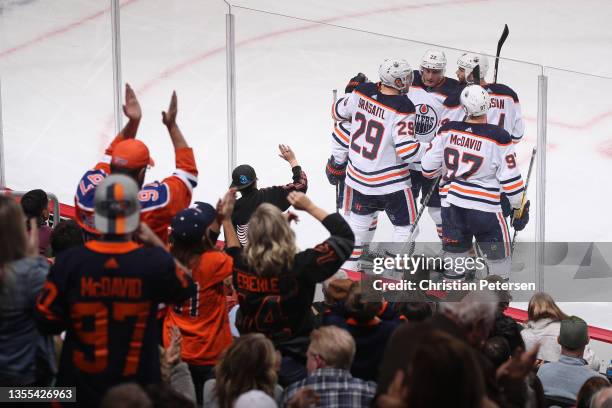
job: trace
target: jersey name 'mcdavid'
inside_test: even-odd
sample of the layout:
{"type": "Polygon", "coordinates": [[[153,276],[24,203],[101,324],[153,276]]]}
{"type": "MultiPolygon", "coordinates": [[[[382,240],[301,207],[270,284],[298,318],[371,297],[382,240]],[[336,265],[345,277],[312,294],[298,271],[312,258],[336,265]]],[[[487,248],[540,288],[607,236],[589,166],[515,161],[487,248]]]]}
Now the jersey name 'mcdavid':
{"type": "Polygon", "coordinates": [[[431,147],[422,158],[423,174],[427,177],[436,177],[441,167],[443,176],[440,186],[440,194],[442,205],[446,207],[450,204],[460,207],[489,212],[501,212],[500,193],[505,192],[513,208],[520,207],[524,185],[516,160],[516,156],[510,134],[496,125],[452,121],[442,126],[433,141],[431,147]]]}
{"type": "Polygon", "coordinates": [[[415,108],[411,101],[404,95],[386,95],[380,92],[377,85],[372,83],[360,84],[351,94],[346,95],[335,103],[332,112],[338,122],[350,121],[350,140],[346,141],[348,145],[348,163],[346,175],[346,185],[364,194],[371,195],[381,195],[403,190],[411,186],[408,165],[419,159],[424,150],[414,136],[415,108]]]}

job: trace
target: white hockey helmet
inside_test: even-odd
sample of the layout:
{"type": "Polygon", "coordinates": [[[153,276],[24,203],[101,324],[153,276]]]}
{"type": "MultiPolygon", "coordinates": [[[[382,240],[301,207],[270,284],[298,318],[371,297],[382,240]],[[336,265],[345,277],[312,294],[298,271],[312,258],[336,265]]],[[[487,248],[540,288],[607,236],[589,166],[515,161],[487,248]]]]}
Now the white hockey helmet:
{"type": "Polygon", "coordinates": [[[489,64],[486,56],[473,53],[464,53],[458,58],[457,65],[465,70],[465,75],[466,79],[472,72],[474,68],[478,65],[480,66],[480,75],[481,79],[485,78],[488,71],[489,64]]]}
{"type": "Polygon", "coordinates": [[[385,59],[379,68],[379,75],[382,84],[398,90],[402,93],[407,93],[413,80],[413,69],[407,61],[402,59],[385,59]],[[400,85],[395,81],[399,79],[400,85]]]}
{"type": "Polygon", "coordinates": [[[490,106],[490,97],[487,91],[479,85],[469,85],[462,90],[460,97],[460,102],[468,116],[481,116],[486,114],[490,106]]]}
{"type": "Polygon", "coordinates": [[[425,68],[433,70],[441,70],[444,75],[446,67],[447,61],[444,52],[437,50],[430,49],[426,51],[421,60],[420,68],[422,69],[425,68]]]}

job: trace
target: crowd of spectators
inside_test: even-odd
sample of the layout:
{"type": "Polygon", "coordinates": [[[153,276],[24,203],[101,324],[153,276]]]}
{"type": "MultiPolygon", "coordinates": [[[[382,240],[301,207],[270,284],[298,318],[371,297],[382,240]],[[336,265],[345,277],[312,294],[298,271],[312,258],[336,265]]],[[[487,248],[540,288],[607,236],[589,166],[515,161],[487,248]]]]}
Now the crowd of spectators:
{"type": "Polygon", "coordinates": [[[547,293],[536,293],[529,303],[527,324],[521,325],[504,314],[512,298],[507,291],[453,292],[442,302],[420,292],[399,298],[368,290],[368,280],[354,281],[340,268],[354,248],[354,234],[341,215],[327,212],[308,199],[306,175],[289,146],[279,145],[280,156],[291,165],[292,182],[278,187],[258,188],[254,168],[243,164],[234,171],[232,184],[215,205],[199,202],[189,207],[198,176],[193,153],[176,123],[178,108],[176,93],[162,119],[174,147],[177,169],[161,182],[145,183],[146,169],[154,163],[145,144],[135,139],[141,118],[140,107],[132,89],[127,85],[124,110],[129,122],[106,150],[107,157],[86,174],[76,187],[77,218],[49,227],[48,194],[37,188],[17,199],[0,195],[0,386],[76,386],[77,405],[85,407],[344,407],[611,407],[612,389],[606,377],[598,373],[600,360],[589,346],[588,326],[582,318],[565,315],[547,293]],[[330,234],[315,247],[299,251],[291,222],[297,218],[288,207],[317,219],[330,234]],[[317,285],[322,283],[323,301],[314,302],[317,285]],[[217,242],[223,230],[224,244],[217,242]]]}

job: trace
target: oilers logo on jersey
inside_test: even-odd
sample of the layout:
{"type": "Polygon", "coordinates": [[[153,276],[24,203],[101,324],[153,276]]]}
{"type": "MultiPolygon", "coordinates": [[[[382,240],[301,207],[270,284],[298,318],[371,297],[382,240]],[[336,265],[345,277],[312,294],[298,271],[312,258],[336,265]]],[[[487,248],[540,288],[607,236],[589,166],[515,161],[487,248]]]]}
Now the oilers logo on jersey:
{"type": "Polygon", "coordinates": [[[415,127],[415,131],[416,135],[428,135],[434,131],[438,123],[438,115],[433,107],[427,104],[419,104],[415,106],[416,110],[415,127]]]}

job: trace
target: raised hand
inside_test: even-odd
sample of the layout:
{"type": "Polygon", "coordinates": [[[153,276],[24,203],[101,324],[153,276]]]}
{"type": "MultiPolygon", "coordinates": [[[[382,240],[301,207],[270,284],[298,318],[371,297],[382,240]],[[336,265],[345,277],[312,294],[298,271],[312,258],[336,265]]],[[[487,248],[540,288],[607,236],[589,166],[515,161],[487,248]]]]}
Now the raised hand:
{"type": "Polygon", "coordinates": [[[126,83],[125,90],[125,103],[123,106],[123,111],[126,116],[131,120],[140,121],[142,114],[140,105],[133,90],[130,85],[126,83]]]}
{"type": "Polygon", "coordinates": [[[291,148],[287,145],[279,144],[279,150],[280,152],[279,157],[280,157],[285,160],[293,167],[297,166],[298,164],[296,157],[294,153],[291,148]]]}
{"type": "Polygon", "coordinates": [[[294,191],[288,194],[287,199],[289,202],[295,209],[300,210],[307,211],[315,205],[312,202],[303,192],[294,191]]]}
{"type": "Polygon", "coordinates": [[[177,108],[177,98],[176,91],[173,91],[170,103],[167,111],[162,111],[162,122],[169,128],[176,124],[177,108]]]}
{"type": "Polygon", "coordinates": [[[225,219],[230,219],[233,212],[236,199],[236,188],[230,188],[224,195],[222,198],[218,200],[216,208],[218,220],[222,221],[225,219]]]}

